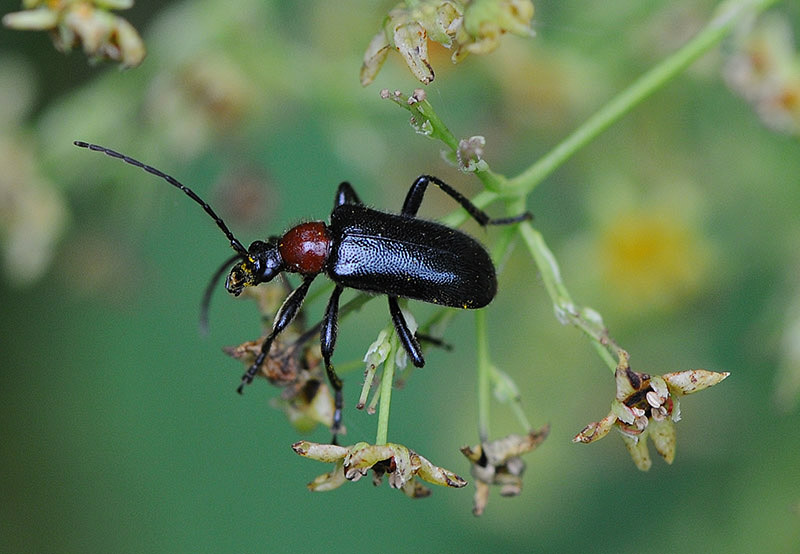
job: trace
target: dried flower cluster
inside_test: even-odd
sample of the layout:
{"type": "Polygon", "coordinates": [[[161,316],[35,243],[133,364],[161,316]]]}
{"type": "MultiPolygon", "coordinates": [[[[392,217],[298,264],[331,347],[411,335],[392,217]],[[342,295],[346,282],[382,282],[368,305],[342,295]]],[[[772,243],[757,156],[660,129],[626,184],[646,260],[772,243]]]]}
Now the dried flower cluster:
{"type": "Polygon", "coordinates": [[[627,353],[622,351],[616,373],[617,392],[609,414],[601,420],[587,425],[572,441],[578,443],[590,443],[606,436],[613,426],[619,430],[636,466],[646,472],[652,464],[646,443],[648,437],[652,440],[657,452],[670,464],[674,460],[676,440],[674,423],[680,420],[679,398],[715,385],[729,376],[728,372],[721,373],[698,369],[653,376],[632,371],[629,366],[627,353]]]}
{"type": "Polygon", "coordinates": [[[472,462],[471,472],[476,481],[473,512],[476,516],[480,516],[484,511],[488,501],[490,486],[495,485],[500,487],[500,495],[505,496],[516,496],[522,493],[522,476],[526,467],[521,455],[536,449],[549,435],[549,425],[537,431],[532,431],[523,436],[513,434],[494,441],[487,441],[473,447],[466,446],[461,449],[462,453],[472,462]]]}
{"type": "Polygon", "coordinates": [[[415,452],[402,445],[390,443],[379,445],[373,445],[361,442],[348,447],[331,444],[320,444],[307,441],[301,441],[292,445],[293,450],[299,455],[323,462],[336,464],[333,471],[318,477],[307,486],[313,491],[328,491],[337,488],[347,481],[357,481],[371,470],[373,471],[373,482],[377,487],[381,482],[385,474],[388,478],[391,488],[400,489],[410,498],[419,498],[429,496],[431,491],[419,482],[418,478],[432,484],[457,488],[463,487],[468,483],[453,472],[437,466],[415,452]]]}
{"type": "Polygon", "coordinates": [[[80,45],[89,57],[95,60],[111,60],[120,62],[123,67],[134,67],[139,65],[145,57],[146,52],[144,44],[136,29],[124,19],[109,12],[109,10],[130,8],[133,4],[133,0],[23,0],[23,11],[8,14],[3,17],[3,24],[10,28],[21,30],[45,30],[50,32],[54,44],[57,49],[65,52],[80,45]]]}
{"type": "Polygon", "coordinates": [[[491,52],[498,46],[500,37],[508,32],[524,36],[534,34],[529,26],[534,10],[532,2],[528,0],[473,0],[469,2],[433,0],[424,0],[416,2],[402,2],[393,8],[384,20],[382,28],[371,41],[365,53],[361,73],[361,83],[365,86],[372,82],[392,49],[400,53],[410,70],[421,83],[428,84],[434,80],[434,72],[428,55],[428,40],[438,43],[452,51],[451,60],[456,64],[470,53],[483,54],[491,52]]]}
{"type": "MultiPolygon", "coordinates": [[[[258,376],[263,377],[273,385],[281,389],[281,395],[272,401],[272,406],[284,412],[292,425],[300,432],[309,432],[319,424],[329,428],[332,426],[334,410],[333,396],[325,380],[321,367],[321,359],[317,342],[300,336],[304,329],[303,318],[297,318],[284,333],[275,341],[268,357],[260,369],[258,376]]],[[[256,301],[267,322],[271,320],[280,303],[280,289],[273,287],[254,287],[246,290],[242,296],[256,301]]],[[[249,367],[260,352],[262,343],[266,337],[266,333],[258,339],[222,348],[225,353],[243,363],[245,368],[249,367]]]]}

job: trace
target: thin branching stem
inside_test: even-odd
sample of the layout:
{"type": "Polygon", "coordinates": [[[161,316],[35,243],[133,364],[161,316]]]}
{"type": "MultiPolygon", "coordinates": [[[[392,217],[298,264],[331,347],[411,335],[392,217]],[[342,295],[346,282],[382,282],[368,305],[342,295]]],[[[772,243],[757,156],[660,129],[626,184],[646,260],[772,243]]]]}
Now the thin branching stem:
{"type": "Polygon", "coordinates": [[[488,350],[488,333],[485,310],[479,310],[475,313],[477,362],[478,404],[478,422],[479,436],[481,441],[487,441],[489,437],[491,372],[492,370],[488,350]]]}
{"type": "Polygon", "coordinates": [[[517,176],[509,180],[508,185],[510,189],[516,189],[518,195],[526,195],[574,154],[593,139],[655,92],[662,88],[695,61],[722,41],[741,20],[766,9],[778,0],[730,0],[721,3],[712,19],[697,35],[677,51],[647,72],[605,105],[547,154],[517,176]]]}
{"type": "Polygon", "coordinates": [[[396,334],[392,329],[389,340],[391,347],[384,364],[380,387],[380,396],[378,412],[378,421],[376,439],[375,445],[383,445],[387,443],[388,437],[388,433],[389,417],[394,376],[395,362],[396,353],[399,346],[399,342],[396,334]]]}

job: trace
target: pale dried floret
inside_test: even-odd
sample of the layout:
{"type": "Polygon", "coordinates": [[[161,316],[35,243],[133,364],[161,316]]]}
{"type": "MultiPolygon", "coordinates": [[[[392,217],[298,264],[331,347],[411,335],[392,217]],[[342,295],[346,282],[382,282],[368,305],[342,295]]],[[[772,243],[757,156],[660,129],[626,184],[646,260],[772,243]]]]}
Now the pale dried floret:
{"type": "Polygon", "coordinates": [[[457,488],[464,487],[468,483],[453,472],[437,466],[415,452],[402,445],[391,443],[376,445],[360,442],[348,447],[300,441],[292,446],[293,450],[302,456],[328,463],[334,463],[335,467],[331,472],[318,477],[307,486],[314,491],[325,491],[334,489],[347,481],[357,481],[371,470],[373,471],[373,481],[376,485],[380,484],[384,475],[388,475],[388,482],[392,488],[401,489],[410,497],[417,498],[429,495],[430,491],[418,482],[417,478],[433,484],[457,488]]]}
{"type": "Polygon", "coordinates": [[[491,485],[499,486],[501,496],[515,496],[520,494],[522,489],[522,477],[526,466],[521,456],[533,450],[544,441],[549,432],[549,425],[537,431],[533,430],[524,436],[513,434],[494,441],[485,441],[473,447],[464,447],[460,450],[472,462],[471,472],[476,481],[476,490],[473,511],[474,515],[482,515],[488,501],[489,490],[491,485]]]}

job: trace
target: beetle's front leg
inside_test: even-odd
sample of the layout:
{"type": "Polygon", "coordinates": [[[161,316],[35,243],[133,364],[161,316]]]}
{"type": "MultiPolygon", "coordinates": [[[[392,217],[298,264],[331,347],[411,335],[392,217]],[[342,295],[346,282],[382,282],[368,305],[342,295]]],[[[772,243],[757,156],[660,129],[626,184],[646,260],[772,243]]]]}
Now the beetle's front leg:
{"type": "Polygon", "coordinates": [[[242,381],[237,390],[238,394],[242,394],[245,386],[251,383],[268,355],[275,337],[281,333],[293,320],[296,316],[303,302],[315,275],[305,276],[301,285],[296,288],[286,299],[279,309],[274,321],[272,330],[262,344],[260,352],[254,362],[242,376],[242,381]]]}

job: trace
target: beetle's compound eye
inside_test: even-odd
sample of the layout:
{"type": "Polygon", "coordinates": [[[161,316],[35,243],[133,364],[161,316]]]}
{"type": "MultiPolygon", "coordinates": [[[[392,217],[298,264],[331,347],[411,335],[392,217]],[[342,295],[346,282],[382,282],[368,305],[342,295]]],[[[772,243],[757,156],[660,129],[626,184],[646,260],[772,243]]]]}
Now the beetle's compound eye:
{"type": "Polygon", "coordinates": [[[228,292],[237,296],[241,293],[244,287],[257,285],[261,283],[270,281],[283,270],[283,263],[277,248],[277,239],[273,237],[268,242],[258,241],[253,242],[248,249],[248,256],[232,268],[225,285],[228,292]]]}

